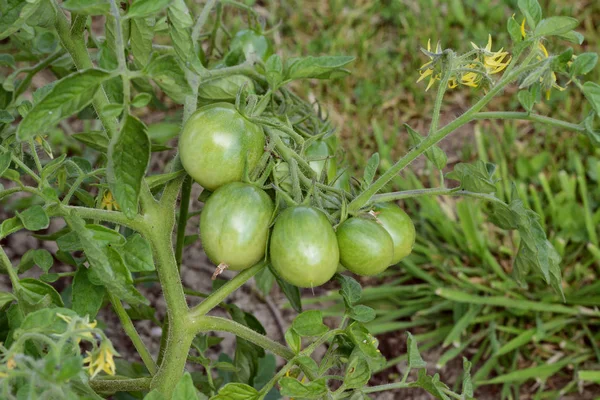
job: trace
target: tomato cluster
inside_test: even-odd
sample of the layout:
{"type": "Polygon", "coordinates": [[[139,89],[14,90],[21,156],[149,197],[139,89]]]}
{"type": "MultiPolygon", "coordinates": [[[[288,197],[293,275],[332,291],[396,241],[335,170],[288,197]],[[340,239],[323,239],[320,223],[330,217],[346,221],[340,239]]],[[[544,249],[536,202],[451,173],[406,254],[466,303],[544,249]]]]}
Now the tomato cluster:
{"type": "MultiPolygon", "coordinates": [[[[241,74],[204,82],[200,87],[199,96],[203,105],[186,122],[179,141],[180,158],[185,169],[192,178],[211,193],[201,213],[200,232],[204,248],[211,261],[233,270],[242,270],[252,266],[267,256],[275,272],[284,280],[299,287],[316,287],[330,280],[337,271],[346,269],[359,275],[369,276],[379,274],[411,253],[415,238],[414,226],[406,213],[395,204],[375,204],[353,216],[345,215],[345,206],[355,195],[357,180],[351,179],[348,168],[341,168],[340,155],[341,151],[329,125],[312,106],[294,99],[279,113],[274,107],[260,113],[260,118],[245,114],[243,106],[236,108],[233,103],[240,98],[240,93],[265,93],[260,83],[241,74]]],[[[235,37],[227,64],[240,62],[251,50],[262,57],[268,56],[270,47],[256,35],[246,32],[235,37]]]]}

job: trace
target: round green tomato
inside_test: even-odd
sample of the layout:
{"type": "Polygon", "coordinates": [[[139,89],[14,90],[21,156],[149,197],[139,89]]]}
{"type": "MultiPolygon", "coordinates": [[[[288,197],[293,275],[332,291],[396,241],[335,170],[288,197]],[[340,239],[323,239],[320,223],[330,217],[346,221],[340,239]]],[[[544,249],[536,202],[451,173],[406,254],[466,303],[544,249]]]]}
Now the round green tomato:
{"type": "Polygon", "coordinates": [[[406,212],[396,205],[391,203],[381,203],[374,206],[374,210],[377,214],[377,218],[393,240],[394,246],[394,255],[391,264],[396,264],[401,260],[410,254],[414,245],[416,234],[414,224],[406,212]]]}
{"type": "Polygon", "coordinates": [[[250,57],[251,54],[265,61],[273,54],[272,46],[269,40],[261,34],[249,29],[245,29],[236,33],[230,44],[230,50],[225,59],[225,63],[230,66],[240,64],[250,57]]]}
{"type": "Polygon", "coordinates": [[[376,275],[382,272],[390,266],[393,256],[393,243],[392,239],[385,229],[374,220],[356,217],[347,220],[339,226],[336,233],[339,247],[340,259],[342,265],[353,273],[364,276],[371,276],[376,275]]]}
{"type": "Polygon", "coordinates": [[[266,192],[250,184],[235,182],[221,187],[214,192],[206,202],[202,211],[200,221],[200,232],[202,245],[210,260],[216,264],[226,263],[229,269],[238,271],[248,268],[255,264],[264,258],[268,236],[270,222],[274,209],[273,202],[266,192]]]}
{"type": "Polygon", "coordinates": [[[209,80],[201,84],[198,89],[198,95],[201,100],[207,102],[221,101],[234,102],[240,89],[242,88],[248,93],[254,93],[254,83],[249,77],[242,75],[232,75],[209,80]]]}
{"type": "Polygon", "coordinates": [[[287,282],[296,286],[308,288],[319,286],[330,280],[336,272],[339,261],[339,253],[335,233],[326,216],[320,211],[310,207],[302,206],[296,206],[284,210],[277,219],[273,228],[270,243],[270,255],[271,263],[276,272],[287,282]]]}
{"type": "Polygon", "coordinates": [[[224,184],[241,180],[244,174],[244,170],[252,171],[256,166],[264,150],[265,139],[261,128],[245,119],[235,108],[231,103],[215,103],[198,109],[189,119],[183,129],[179,142],[179,150],[182,164],[190,176],[206,189],[213,191],[224,184]]]}
{"type": "Polygon", "coordinates": [[[335,178],[337,171],[337,164],[334,158],[329,158],[332,154],[329,147],[325,141],[318,140],[310,144],[305,151],[305,155],[307,159],[313,161],[309,161],[309,165],[317,175],[317,179],[320,180],[321,176],[327,164],[327,182],[331,181],[335,178]]]}

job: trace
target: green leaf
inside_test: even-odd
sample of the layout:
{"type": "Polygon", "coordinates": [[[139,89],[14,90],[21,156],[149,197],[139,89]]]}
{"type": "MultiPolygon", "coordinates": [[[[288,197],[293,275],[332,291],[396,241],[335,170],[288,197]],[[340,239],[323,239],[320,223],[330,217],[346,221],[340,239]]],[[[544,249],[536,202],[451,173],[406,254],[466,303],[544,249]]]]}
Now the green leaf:
{"type": "Polygon", "coordinates": [[[12,68],[16,68],[15,60],[12,54],[0,54],[0,66],[12,68]]]}
{"type": "Polygon", "coordinates": [[[53,258],[50,252],[44,249],[29,249],[21,258],[18,269],[20,274],[28,270],[35,265],[39,266],[45,273],[52,267],[53,263],[53,258]]]}
{"type": "Polygon", "coordinates": [[[12,123],[10,122],[14,121],[14,117],[8,111],[4,110],[0,110],[0,123],[5,124],[12,123]]]}
{"type": "Polygon", "coordinates": [[[75,139],[83,143],[91,148],[101,152],[106,153],[108,149],[109,140],[105,133],[100,131],[91,131],[93,132],[76,133],[71,136],[75,139]]]}
{"type": "Polygon", "coordinates": [[[75,312],[69,309],[56,307],[58,308],[45,308],[28,314],[23,320],[18,330],[14,332],[15,339],[26,333],[42,333],[45,335],[62,334],[66,331],[68,323],[58,316],[58,314],[69,317],[74,317],[78,316],[75,312]]]}
{"type": "Polygon", "coordinates": [[[292,58],[287,60],[285,70],[287,80],[310,78],[321,79],[327,79],[347,75],[349,71],[342,68],[354,60],[354,57],[344,56],[328,56],[316,57],[311,56],[302,58],[292,58]]]}
{"type": "Polygon", "coordinates": [[[48,228],[49,224],[49,218],[44,209],[39,205],[34,205],[24,211],[20,213],[16,213],[17,216],[21,221],[23,225],[26,229],[31,231],[35,231],[48,228]]]}
{"type": "Polygon", "coordinates": [[[134,0],[129,8],[125,18],[136,18],[152,16],[158,13],[167,7],[171,2],[171,0],[134,0]]]}
{"type": "MultiPolygon", "coordinates": [[[[150,55],[152,51],[152,43],[154,35],[153,27],[154,23],[154,18],[134,18],[130,20],[130,37],[131,51],[132,51],[135,64],[139,67],[143,67],[147,65],[150,59],[150,55]]],[[[145,94],[148,96],[148,101],[143,105],[135,105],[136,99],[131,103],[136,107],[141,107],[145,105],[150,101],[151,97],[149,94],[145,94]]]]}
{"type": "Polygon", "coordinates": [[[296,357],[295,360],[298,366],[304,367],[303,370],[306,369],[316,374],[318,371],[319,367],[315,360],[308,356],[302,355],[303,356],[296,357]]]}
{"type": "Polygon", "coordinates": [[[318,310],[308,310],[298,315],[294,320],[292,324],[292,328],[301,336],[319,336],[328,331],[330,329],[325,325],[323,323],[323,319],[322,312],[318,310]]]}
{"type": "Polygon", "coordinates": [[[443,391],[443,389],[449,389],[446,385],[440,381],[439,374],[436,374],[432,377],[427,375],[426,369],[420,369],[418,373],[418,377],[417,381],[409,384],[409,387],[417,387],[421,388],[425,390],[434,396],[438,399],[445,400],[451,400],[443,391]]]}
{"type": "Polygon", "coordinates": [[[150,158],[150,144],[145,125],[139,120],[131,115],[127,115],[121,131],[112,138],[108,150],[107,178],[110,189],[122,211],[128,218],[132,218],[138,213],[138,201],[142,183],[150,158]]]}
{"type": "Polygon", "coordinates": [[[122,103],[111,103],[106,105],[106,106],[102,108],[102,113],[108,117],[109,118],[115,118],[119,117],[122,113],[124,108],[122,103]]]}
{"type": "Polygon", "coordinates": [[[589,115],[584,121],[584,126],[586,130],[585,130],[584,134],[589,138],[593,145],[600,147],[600,131],[595,130],[593,126],[594,114],[589,115]]]}
{"type": "Polygon", "coordinates": [[[95,319],[98,312],[102,306],[106,292],[104,287],[95,285],[90,282],[88,275],[89,274],[88,269],[84,267],[80,267],[77,271],[73,280],[71,295],[72,295],[72,309],[81,316],[85,316],[88,315],[91,320],[95,319]]]}
{"type": "MultiPolygon", "coordinates": [[[[252,385],[258,371],[259,365],[259,361],[265,354],[264,349],[244,339],[237,337],[234,358],[234,364],[237,369],[235,376],[238,382],[246,383],[252,385]]],[[[226,308],[233,320],[244,325],[257,332],[264,335],[266,333],[263,327],[257,319],[251,314],[244,312],[235,305],[230,305],[226,308]]]]}
{"type": "Polygon", "coordinates": [[[286,332],[284,336],[285,340],[288,345],[296,354],[300,352],[302,347],[302,339],[300,335],[292,328],[289,328],[286,332]]]}
{"type": "Polygon", "coordinates": [[[572,31],[565,34],[559,35],[558,35],[561,39],[566,40],[572,43],[574,43],[580,45],[582,44],[584,40],[584,36],[580,33],[576,31],[572,31]]]}
{"type": "Polygon", "coordinates": [[[154,271],[155,267],[152,254],[152,250],[148,241],[137,233],[136,233],[127,238],[127,241],[120,252],[126,265],[131,272],[143,272],[154,271]]]}
{"type": "Polygon", "coordinates": [[[80,14],[95,15],[104,15],[110,13],[110,2],[107,0],[65,0],[61,5],[61,7],[70,11],[74,13],[80,14]]]}
{"type": "Polygon", "coordinates": [[[479,193],[485,193],[487,194],[496,192],[496,184],[497,180],[493,178],[496,167],[496,165],[479,160],[477,162],[468,164],[466,163],[460,163],[455,166],[453,171],[447,174],[447,178],[457,180],[461,182],[461,186],[463,190],[479,193]]]}
{"type": "MultiPolygon", "coordinates": [[[[286,297],[289,301],[292,307],[296,312],[301,313],[302,311],[302,304],[301,299],[300,292],[299,288],[295,286],[288,283],[279,277],[277,273],[270,264],[269,269],[274,276],[278,285],[284,293],[286,297]]],[[[206,192],[205,189],[202,193],[206,192]]]]}
{"type": "Polygon", "coordinates": [[[471,378],[471,370],[472,364],[463,356],[463,368],[462,391],[463,397],[465,400],[469,400],[474,398],[474,391],[473,384],[471,378]]]}
{"type": "Polygon", "coordinates": [[[265,76],[270,87],[274,89],[278,88],[283,80],[283,64],[281,58],[276,54],[272,54],[267,60],[265,64],[265,76]]]}
{"type": "Polygon", "coordinates": [[[385,359],[378,349],[378,341],[361,323],[354,323],[349,327],[348,334],[349,338],[361,351],[367,360],[372,370],[377,370],[385,364],[385,359]]]}
{"type": "Polygon", "coordinates": [[[594,82],[587,81],[583,86],[583,90],[584,94],[587,99],[591,104],[596,113],[596,114],[600,115],[600,85],[594,82]]]}
{"type": "Polygon", "coordinates": [[[56,307],[63,307],[64,304],[60,295],[52,286],[44,282],[30,278],[26,278],[19,281],[19,285],[15,290],[20,306],[26,314],[45,308],[56,307]]]}
{"type": "Polygon", "coordinates": [[[344,380],[344,386],[349,389],[361,388],[367,384],[371,376],[371,370],[367,361],[360,351],[354,351],[350,358],[350,360],[347,365],[344,380]]]}
{"type": "Polygon", "coordinates": [[[13,302],[16,298],[12,293],[8,292],[0,292],[0,310],[3,310],[5,306],[13,302]]]}
{"type": "Polygon", "coordinates": [[[79,241],[90,265],[88,277],[91,282],[96,285],[103,285],[112,293],[116,296],[132,305],[140,303],[147,304],[147,300],[135,289],[131,275],[125,266],[122,259],[116,250],[111,247],[103,247],[94,239],[92,233],[87,229],[83,220],[79,216],[71,215],[66,218],[71,229],[79,235],[79,241]]]}
{"type": "Polygon", "coordinates": [[[0,178],[4,174],[9,167],[11,163],[11,153],[12,152],[8,151],[7,152],[0,154],[0,178]]]}
{"type": "Polygon", "coordinates": [[[95,69],[90,69],[74,73],[58,81],[51,90],[39,103],[35,104],[19,125],[17,132],[18,139],[22,141],[33,137],[42,133],[46,130],[54,126],[57,122],[78,112],[91,103],[93,97],[103,81],[109,78],[110,74],[107,72],[95,69]]]}
{"type": "Polygon", "coordinates": [[[182,105],[186,96],[192,93],[191,89],[185,77],[184,72],[173,55],[164,55],[152,61],[146,68],[146,72],[169,97],[182,105]]]}
{"type": "Polygon", "coordinates": [[[365,305],[356,305],[350,309],[349,316],[354,320],[359,322],[366,323],[372,321],[376,316],[375,310],[372,308],[365,305]]]}
{"type": "Polygon", "coordinates": [[[527,112],[531,112],[535,103],[535,99],[532,95],[532,93],[528,90],[520,90],[517,95],[518,99],[520,103],[527,112]]]}
{"type": "Polygon", "coordinates": [[[279,380],[279,384],[281,387],[281,395],[290,397],[308,399],[318,399],[325,395],[328,391],[325,378],[323,378],[313,381],[304,384],[293,378],[289,377],[284,377],[279,380]]]}
{"type": "Polygon", "coordinates": [[[216,396],[211,397],[211,400],[255,400],[259,398],[259,392],[251,386],[241,383],[228,383],[220,389],[216,396]]]}
{"type": "Polygon", "coordinates": [[[190,13],[184,0],[176,0],[169,6],[167,14],[169,26],[169,33],[176,53],[183,64],[198,74],[201,74],[205,69],[201,63],[191,36],[191,28],[193,24],[190,13]]]}
{"type": "Polygon", "coordinates": [[[520,10],[524,15],[531,30],[535,29],[542,18],[542,10],[540,5],[537,0],[518,0],[518,6],[520,10]]]}
{"type": "Polygon", "coordinates": [[[336,274],[336,279],[341,283],[341,288],[339,292],[342,296],[348,305],[352,305],[360,300],[361,296],[362,289],[359,283],[353,278],[349,276],[338,274],[336,274]]]}
{"type": "Polygon", "coordinates": [[[172,395],[174,399],[189,400],[198,400],[197,392],[191,377],[190,373],[186,371],[177,384],[174,390],[172,395]]]}
{"type": "Polygon", "coordinates": [[[148,93],[138,93],[140,94],[136,95],[132,101],[132,106],[139,108],[144,107],[149,104],[150,100],[151,102],[152,96],[148,93]]]}
{"type": "Polygon", "coordinates": [[[3,40],[15,32],[17,32],[38,9],[42,2],[39,0],[26,1],[20,0],[8,0],[1,3],[2,7],[2,12],[0,15],[0,40],[3,40]]]}
{"type": "Polygon", "coordinates": [[[408,367],[414,369],[419,369],[426,368],[426,362],[422,358],[418,349],[417,341],[414,338],[410,332],[407,332],[407,359],[408,367]]]}
{"type": "MultiPolygon", "coordinates": [[[[92,235],[92,239],[100,246],[105,246],[110,244],[119,245],[123,245],[126,243],[126,239],[118,232],[114,230],[104,226],[96,224],[86,224],[85,227],[88,232],[92,235]]],[[[55,240],[60,250],[67,252],[72,252],[82,250],[84,249],[79,239],[80,233],[72,231],[64,234],[55,240]]]]}
{"type": "Polygon", "coordinates": [[[598,60],[598,56],[596,53],[588,52],[587,53],[583,53],[577,56],[570,66],[570,76],[572,77],[581,75],[585,75],[592,71],[596,65],[598,60]]]}
{"type": "Polygon", "coordinates": [[[584,381],[593,382],[597,384],[600,384],[600,370],[579,370],[578,373],[578,378],[580,381],[584,381]]]}
{"type": "Polygon", "coordinates": [[[541,20],[537,26],[534,31],[534,36],[538,37],[547,36],[559,35],[568,33],[579,25],[579,23],[577,19],[570,17],[558,16],[554,16],[541,20]]]}
{"type": "Polygon", "coordinates": [[[21,221],[18,217],[12,217],[4,220],[0,226],[0,238],[3,238],[19,230],[24,228],[24,227],[21,221]]]}
{"type": "Polygon", "coordinates": [[[368,187],[372,183],[379,166],[380,158],[377,152],[371,156],[366,164],[363,176],[364,184],[368,187]]]}

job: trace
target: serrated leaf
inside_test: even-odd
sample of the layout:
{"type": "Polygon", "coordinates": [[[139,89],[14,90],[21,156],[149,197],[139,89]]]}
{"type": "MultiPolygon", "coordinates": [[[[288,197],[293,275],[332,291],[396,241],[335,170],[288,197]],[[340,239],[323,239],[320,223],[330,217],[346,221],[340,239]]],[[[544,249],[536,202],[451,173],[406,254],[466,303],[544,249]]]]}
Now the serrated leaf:
{"type": "Polygon", "coordinates": [[[276,54],[272,54],[267,60],[265,64],[265,76],[270,87],[274,89],[278,87],[283,80],[283,64],[281,58],[276,54]]]}
{"type": "Polygon", "coordinates": [[[0,155],[0,177],[4,175],[4,174],[8,169],[11,163],[11,159],[12,159],[10,150],[5,152],[1,154],[0,155]]]}
{"type": "Polygon", "coordinates": [[[432,377],[427,375],[426,369],[420,369],[418,373],[418,377],[417,381],[409,384],[409,387],[419,387],[425,390],[434,396],[438,399],[443,400],[450,400],[450,398],[444,393],[443,389],[449,389],[446,385],[440,381],[439,374],[436,374],[432,377]]]}
{"type": "Polygon", "coordinates": [[[487,194],[496,192],[496,181],[493,177],[495,170],[495,165],[479,160],[474,163],[460,163],[455,166],[453,171],[447,174],[447,178],[457,180],[461,182],[461,186],[463,190],[479,193],[485,193],[487,194]]]}
{"type": "Polygon", "coordinates": [[[542,18],[542,10],[540,5],[537,0],[518,0],[518,6],[520,10],[524,15],[530,28],[535,30],[535,28],[542,18]]]}
{"type": "Polygon", "coordinates": [[[468,400],[473,399],[474,393],[473,384],[471,378],[471,370],[472,364],[463,356],[463,368],[462,391],[463,399],[468,400]]]}
{"type": "Polygon", "coordinates": [[[131,272],[145,272],[154,271],[155,267],[152,255],[152,250],[148,241],[143,237],[137,233],[136,233],[127,238],[127,241],[122,248],[121,254],[126,265],[131,272]]]}
{"type": "Polygon", "coordinates": [[[73,138],[102,153],[106,153],[108,149],[109,140],[104,132],[96,131],[89,132],[77,133],[72,135],[73,138]]]}
{"type": "Polygon", "coordinates": [[[330,329],[325,325],[323,323],[323,316],[321,311],[317,310],[308,310],[298,315],[294,320],[292,324],[292,328],[301,336],[319,336],[328,331],[330,329]]]}
{"type": "Polygon", "coordinates": [[[135,96],[131,103],[133,107],[139,108],[144,107],[149,104],[149,103],[152,99],[152,95],[148,93],[139,93],[139,94],[135,96]]]}
{"type": "Polygon", "coordinates": [[[4,110],[0,110],[0,123],[5,124],[12,123],[10,122],[14,121],[14,117],[8,111],[4,110]]]}
{"type": "Polygon", "coordinates": [[[198,400],[197,392],[191,377],[190,373],[186,371],[181,378],[173,391],[173,399],[190,400],[198,400]]]}
{"type": "Polygon", "coordinates": [[[147,73],[168,96],[178,103],[183,104],[186,96],[192,93],[191,89],[185,77],[184,72],[173,55],[164,55],[152,61],[146,68],[147,73]]]}
{"type": "Polygon", "coordinates": [[[61,120],[80,111],[89,104],[90,104],[95,93],[103,82],[110,77],[110,73],[95,69],[91,69],[77,72],[66,77],[57,82],[52,89],[39,103],[35,104],[19,125],[17,132],[18,139],[22,141],[33,137],[42,133],[53,126],[61,120]]]}
{"type": "Polygon", "coordinates": [[[519,101],[522,106],[526,111],[531,112],[534,104],[534,99],[529,90],[520,90],[517,95],[519,101]]]}
{"type": "Polygon", "coordinates": [[[348,74],[349,72],[342,68],[354,60],[354,57],[344,56],[328,56],[316,57],[310,56],[302,58],[294,58],[287,60],[285,68],[285,75],[288,80],[309,78],[324,79],[341,76],[348,74]]]}
{"type": "Polygon", "coordinates": [[[356,305],[351,308],[349,314],[350,318],[354,320],[359,322],[366,323],[372,321],[376,316],[375,310],[372,308],[365,305],[356,305]]]}
{"type": "Polygon", "coordinates": [[[354,351],[346,367],[346,370],[344,378],[344,386],[349,389],[361,388],[367,384],[371,376],[371,370],[367,361],[362,355],[361,351],[354,351]]]}
{"type": "Polygon", "coordinates": [[[111,140],[108,151],[107,180],[111,191],[122,211],[128,218],[132,218],[138,213],[138,201],[142,183],[150,158],[150,142],[146,131],[146,127],[140,120],[128,114],[122,128],[111,140]]]}
{"type": "Polygon", "coordinates": [[[220,389],[218,395],[211,397],[211,400],[254,400],[258,399],[259,395],[258,391],[252,387],[248,385],[241,383],[228,383],[220,389]]]}
{"type": "Polygon", "coordinates": [[[549,36],[565,34],[569,32],[575,28],[579,25],[579,21],[577,19],[570,17],[558,16],[554,16],[541,20],[537,26],[534,31],[534,36],[540,37],[545,36],[549,36]]]}
{"type": "Polygon", "coordinates": [[[422,358],[418,349],[417,341],[414,338],[410,332],[407,332],[407,361],[409,368],[415,369],[419,369],[426,368],[426,362],[422,358]]]}
{"type": "Polygon", "coordinates": [[[353,278],[345,275],[337,274],[336,279],[340,282],[341,286],[340,293],[347,303],[347,304],[352,305],[360,300],[361,296],[362,289],[359,283],[353,278]]]}
{"type": "Polygon", "coordinates": [[[5,306],[13,302],[16,298],[12,293],[6,292],[0,292],[0,310],[3,310],[5,306]]]}
{"type": "Polygon", "coordinates": [[[0,15],[0,40],[3,40],[15,32],[17,32],[38,9],[42,2],[39,0],[26,1],[20,0],[9,0],[2,4],[3,6],[2,12],[0,15]]]}
{"type": "MultiPolygon", "coordinates": [[[[433,163],[436,168],[440,170],[444,169],[447,163],[447,156],[445,152],[438,146],[433,146],[425,151],[425,155],[428,160],[433,163]]],[[[408,131],[412,147],[415,146],[422,142],[423,139],[420,134],[413,129],[407,124],[403,124],[408,131]]]]}
{"type": "Polygon", "coordinates": [[[320,379],[306,383],[302,383],[295,379],[290,377],[284,377],[279,380],[279,384],[281,387],[281,394],[284,396],[307,399],[319,399],[328,392],[325,378],[320,379]]]}
{"type": "Polygon", "coordinates": [[[127,12],[126,18],[139,18],[151,16],[157,14],[168,6],[171,2],[171,0],[134,0],[127,12]]]}
{"type": "Polygon", "coordinates": [[[192,34],[191,27],[193,23],[187,6],[183,0],[176,0],[169,6],[167,14],[169,26],[170,26],[169,33],[176,53],[185,66],[198,74],[202,73],[204,69],[198,57],[195,45],[192,40],[192,34]]]}
{"type": "Polygon", "coordinates": [[[299,353],[301,349],[302,345],[302,341],[301,337],[293,328],[289,328],[286,332],[284,336],[285,340],[288,345],[294,352],[295,353],[299,353]]]}
{"type": "Polygon", "coordinates": [[[574,43],[580,45],[582,44],[584,40],[584,36],[580,33],[576,31],[572,31],[565,34],[559,35],[558,35],[561,39],[566,40],[572,43],[574,43]]]}

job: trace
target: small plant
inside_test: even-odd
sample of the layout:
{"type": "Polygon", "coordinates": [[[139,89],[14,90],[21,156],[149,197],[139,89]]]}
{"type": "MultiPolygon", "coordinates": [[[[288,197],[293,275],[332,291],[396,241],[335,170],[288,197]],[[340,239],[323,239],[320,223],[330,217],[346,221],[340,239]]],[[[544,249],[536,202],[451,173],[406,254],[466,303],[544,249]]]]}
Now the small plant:
{"type": "Polygon", "coordinates": [[[10,279],[14,291],[0,294],[0,307],[5,310],[0,387],[5,398],[97,398],[124,391],[148,399],[263,399],[278,393],[289,398],[361,399],[384,390],[421,387],[440,399],[473,398],[469,361],[464,361],[463,385],[459,394],[427,373],[413,336],[408,335],[408,366],[399,382],[369,387],[371,375],[386,365],[377,341],[364,325],[375,318],[375,310],[360,303],[361,287],[352,277],[337,273],[345,269],[362,276],[378,275],[410,254],[415,241],[415,229],[409,216],[392,202],[424,196],[464,196],[491,202],[490,220],[502,229],[518,231],[520,242],[513,269],[517,282],[534,273],[562,295],[560,256],[547,238],[538,216],[514,193],[505,201],[496,195],[495,165],[483,162],[457,164],[451,174],[440,175],[441,187],[382,193],[383,188],[414,160],[424,154],[441,172],[448,160],[438,143],[461,126],[480,119],[523,119],[580,132],[597,143],[600,139],[593,120],[600,111],[600,86],[580,79],[594,68],[598,57],[590,52],[575,56],[571,47],[556,56],[549,53],[543,42],[552,38],[582,43],[575,18],[544,17],[536,0],[519,1],[522,21],[511,17],[507,26],[514,45],[510,50],[493,50],[492,36],[484,47],[475,44],[464,53],[428,43],[419,79],[437,90],[430,129],[426,136],[406,126],[413,147],[379,176],[380,156],[372,155],[361,177],[352,177],[325,111],[295,94],[288,84],[297,80],[337,78],[347,74],[352,57],[329,56],[282,59],[274,50],[258,15],[250,8],[232,0],[209,0],[194,19],[184,0],[84,1],[80,0],[8,2],[0,19],[0,39],[9,38],[8,52],[0,58],[11,73],[3,79],[0,95],[0,176],[13,182],[0,190],[0,200],[16,194],[30,195],[0,227],[0,240],[22,229],[35,232],[49,228],[51,217],[65,220],[64,228],[36,237],[57,242],[57,252],[31,248],[15,267],[0,247],[0,266],[10,279]],[[220,285],[197,306],[189,308],[180,277],[184,247],[195,239],[185,237],[191,188],[195,181],[203,187],[200,226],[201,241],[215,267],[214,280],[226,269],[241,271],[232,279],[220,285]],[[254,276],[267,290],[275,280],[299,314],[285,334],[287,347],[268,338],[256,318],[223,300],[254,276]],[[159,355],[154,358],[139,336],[123,303],[154,315],[146,298],[136,289],[136,281],[159,281],[167,307],[159,355]],[[145,371],[121,375],[113,358],[119,355],[94,321],[106,301],[110,303],[144,363],[145,371]],[[582,123],[573,123],[534,113],[533,106],[569,83],[582,90],[594,110],[582,123]],[[324,324],[321,310],[302,311],[300,288],[312,288],[337,279],[345,310],[339,325],[333,329],[324,324]],[[481,97],[462,115],[440,128],[440,110],[446,92],[467,86],[480,91],[481,97]],[[180,130],[145,124],[140,117],[145,107],[160,108],[171,103],[183,105],[180,130]],[[211,360],[204,354],[213,342],[212,332],[230,332],[238,337],[233,363],[211,360]],[[518,100],[525,111],[483,111],[492,98],[513,84],[519,85],[518,100]],[[151,154],[172,151],[165,143],[177,136],[179,150],[163,172],[147,175],[151,154]],[[287,362],[266,380],[257,377],[266,350],[287,362]],[[232,35],[226,23],[229,8],[247,15],[249,27],[232,35]],[[57,79],[33,92],[30,88],[34,75],[49,70],[57,79]],[[72,278],[69,295],[61,296],[51,283],[72,278]],[[55,135],[85,145],[85,154],[79,146],[52,146],[55,135]],[[206,375],[192,375],[184,371],[188,361],[203,365],[206,375]],[[44,271],[39,279],[19,277],[34,266],[44,271]],[[231,374],[226,383],[213,379],[214,368],[231,374]],[[207,315],[218,306],[225,308],[231,319],[207,315]],[[329,345],[324,357],[315,361],[312,353],[324,343],[329,345]],[[72,268],[69,272],[52,272],[55,259],[72,268]],[[96,31],[94,21],[105,21],[103,32],[96,31]]]}

